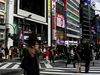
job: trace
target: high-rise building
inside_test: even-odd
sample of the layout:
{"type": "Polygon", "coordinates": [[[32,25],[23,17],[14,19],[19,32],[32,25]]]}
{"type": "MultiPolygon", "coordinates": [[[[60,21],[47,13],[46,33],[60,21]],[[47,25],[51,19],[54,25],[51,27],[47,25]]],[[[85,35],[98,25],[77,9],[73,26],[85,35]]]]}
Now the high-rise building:
{"type": "Polygon", "coordinates": [[[5,12],[6,8],[5,6],[6,4],[5,0],[0,0],[0,44],[5,44],[5,37],[6,33],[5,35],[6,31],[6,26],[3,24],[5,20],[5,18],[6,10],[5,12]]]}
{"type": "Polygon", "coordinates": [[[80,14],[79,8],[79,4],[80,4],[79,0],[66,0],[68,1],[67,4],[67,41],[68,39],[70,43],[74,43],[74,42],[78,43],[79,40],[80,42],[80,33],[81,35],[80,30],[80,17],[79,12],[80,14]]]}
{"type": "Polygon", "coordinates": [[[81,35],[80,28],[80,16],[79,12],[80,14],[79,9],[80,0],[57,0],[56,5],[56,21],[55,19],[56,23],[55,22],[56,26],[56,36],[58,41],[60,39],[62,41],[66,41],[64,42],[68,45],[73,45],[78,44],[78,43],[80,40],[80,33],[81,35]]]}
{"type": "Polygon", "coordinates": [[[81,0],[80,5],[80,17],[81,15],[80,20],[82,28],[82,42],[89,41],[93,40],[92,39],[91,26],[91,21],[95,16],[95,10],[93,10],[90,4],[86,3],[85,2],[81,0]]]}

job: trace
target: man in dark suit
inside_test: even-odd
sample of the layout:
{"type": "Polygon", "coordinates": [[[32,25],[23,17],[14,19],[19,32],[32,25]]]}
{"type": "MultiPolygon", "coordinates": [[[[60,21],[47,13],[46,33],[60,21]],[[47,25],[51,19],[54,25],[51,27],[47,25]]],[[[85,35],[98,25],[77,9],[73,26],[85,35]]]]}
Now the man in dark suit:
{"type": "Polygon", "coordinates": [[[92,56],[92,50],[90,48],[90,44],[88,43],[84,43],[83,46],[83,52],[85,64],[85,73],[88,73],[89,71],[90,63],[92,56]]]}

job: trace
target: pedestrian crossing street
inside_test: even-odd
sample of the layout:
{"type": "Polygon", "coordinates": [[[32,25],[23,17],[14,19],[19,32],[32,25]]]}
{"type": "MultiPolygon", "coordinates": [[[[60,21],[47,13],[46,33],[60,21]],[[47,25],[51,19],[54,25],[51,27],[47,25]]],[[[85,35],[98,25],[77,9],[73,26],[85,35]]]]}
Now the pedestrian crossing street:
{"type": "MultiPolygon", "coordinates": [[[[40,70],[41,75],[48,75],[46,74],[53,75],[100,75],[100,67],[99,66],[97,67],[94,66],[90,67],[90,69],[89,73],[84,73],[84,68],[85,70],[84,66],[82,66],[81,71],[81,73],[74,73],[76,72],[76,68],[70,67],[72,66],[65,68],[67,67],[58,67],[60,66],[55,67],[50,64],[48,64],[44,62],[45,63],[41,63],[39,64],[40,70]]],[[[17,70],[15,69],[21,69],[20,66],[20,62],[2,62],[4,63],[0,63],[0,70],[6,70],[4,69],[11,70],[9,69],[15,70],[13,69],[17,70]]]]}

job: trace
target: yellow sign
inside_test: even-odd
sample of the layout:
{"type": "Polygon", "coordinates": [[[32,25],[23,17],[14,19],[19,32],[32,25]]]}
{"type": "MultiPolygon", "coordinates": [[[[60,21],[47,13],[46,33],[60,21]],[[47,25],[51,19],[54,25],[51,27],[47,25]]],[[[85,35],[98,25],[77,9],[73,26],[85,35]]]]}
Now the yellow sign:
{"type": "Polygon", "coordinates": [[[52,1],[48,0],[48,18],[50,16],[51,8],[51,2],[52,1]]]}

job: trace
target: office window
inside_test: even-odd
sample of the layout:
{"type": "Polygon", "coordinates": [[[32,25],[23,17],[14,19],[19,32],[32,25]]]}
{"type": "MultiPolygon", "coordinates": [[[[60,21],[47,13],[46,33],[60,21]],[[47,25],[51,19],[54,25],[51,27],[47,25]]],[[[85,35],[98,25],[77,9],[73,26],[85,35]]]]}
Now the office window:
{"type": "Polygon", "coordinates": [[[0,10],[5,10],[5,3],[0,2],[0,10]]]}
{"type": "Polygon", "coordinates": [[[0,22],[1,24],[4,23],[4,15],[0,15],[0,22]]]}

